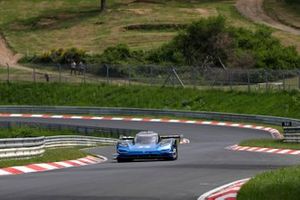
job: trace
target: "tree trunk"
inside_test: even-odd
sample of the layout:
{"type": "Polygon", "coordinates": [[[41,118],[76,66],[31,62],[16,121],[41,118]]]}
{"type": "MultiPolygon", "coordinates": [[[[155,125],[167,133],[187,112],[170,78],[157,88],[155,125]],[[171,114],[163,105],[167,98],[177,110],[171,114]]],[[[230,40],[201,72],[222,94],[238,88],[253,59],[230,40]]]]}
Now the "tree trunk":
{"type": "Polygon", "coordinates": [[[106,0],[101,0],[101,4],[100,2],[101,6],[100,4],[100,10],[101,12],[105,10],[106,6],[106,0]]]}

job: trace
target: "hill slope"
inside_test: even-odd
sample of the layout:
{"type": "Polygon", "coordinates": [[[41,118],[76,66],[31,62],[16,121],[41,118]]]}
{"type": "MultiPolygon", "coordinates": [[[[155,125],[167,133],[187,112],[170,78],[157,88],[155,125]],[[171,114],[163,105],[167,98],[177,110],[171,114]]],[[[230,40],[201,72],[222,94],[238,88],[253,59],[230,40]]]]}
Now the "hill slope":
{"type": "MultiPolygon", "coordinates": [[[[215,0],[211,1],[203,0],[190,1],[174,0],[114,0],[108,1],[108,8],[105,13],[100,13],[98,9],[99,0],[28,0],[24,1],[14,0],[8,1],[0,1],[1,12],[0,19],[0,28],[10,45],[16,52],[24,54],[42,53],[51,49],[58,48],[75,47],[84,49],[92,53],[99,53],[108,47],[120,43],[126,43],[129,47],[137,49],[150,49],[158,46],[170,40],[176,33],[176,28],[166,28],[159,25],[164,24],[173,26],[179,24],[186,24],[204,17],[221,14],[225,16],[229,19],[229,23],[254,29],[256,25],[242,16],[236,11],[235,6],[236,0],[215,0]],[[144,29],[139,26],[146,24],[154,25],[152,29],[144,29]],[[128,31],[130,25],[139,25],[128,31]]],[[[282,32],[278,32],[274,34],[284,40],[288,45],[292,44],[298,46],[300,51],[300,36],[292,36],[282,32]]]]}

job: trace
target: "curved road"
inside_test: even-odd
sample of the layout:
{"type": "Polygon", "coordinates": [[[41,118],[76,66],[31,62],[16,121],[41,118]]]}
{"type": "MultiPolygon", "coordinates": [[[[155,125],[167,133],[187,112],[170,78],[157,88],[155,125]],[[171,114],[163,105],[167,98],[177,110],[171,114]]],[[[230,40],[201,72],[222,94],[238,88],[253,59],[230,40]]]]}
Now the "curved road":
{"type": "MultiPolygon", "coordinates": [[[[188,124],[145,122],[106,121],[67,119],[56,119],[12,118],[7,119],[1,118],[0,120],[7,121],[45,121],[53,123],[78,124],[86,124],[111,127],[146,129],[168,134],[177,133],[182,134],[191,140],[191,144],[181,145],[179,150],[180,156],[178,161],[163,161],[120,163],[110,160],[106,163],[76,168],[72,168],[46,172],[42,173],[36,173],[13,176],[8,176],[0,177],[0,188],[1,200],[10,199],[20,199],[37,200],[56,199],[77,200],[81,199],[90,200],[98,199],[105,200],[114,200],[118,199],[127,200],[155,200],[159,199],[182,200],[194,200],[203,193],[218,186],[235,180],[252,176],[263,171],[279,168],[284,166],[298,164],[300,160],[300,157],[294,156],[244,152],[237,152],[223,149],[226,147],[248,138],[260,138],[271,137],[266,132],[248,129],[235,128],[188,124]]],[[[114,151],[112,147],[104,147],[91,150],[94,153],[101,154],[111,158],[114,151]]]]}
{"type": "Polygon", "coordinates": [[[263,8],[263,1],[265,0],[237,0],[236,5],[237,10],[243,15],[253,21],[256,22],[262,23],[268,26],[284,31],[297,35],[300,35],[300,30],[286,25],[281,23],[280,22],[275,20],[266,14],[263,8]]]}

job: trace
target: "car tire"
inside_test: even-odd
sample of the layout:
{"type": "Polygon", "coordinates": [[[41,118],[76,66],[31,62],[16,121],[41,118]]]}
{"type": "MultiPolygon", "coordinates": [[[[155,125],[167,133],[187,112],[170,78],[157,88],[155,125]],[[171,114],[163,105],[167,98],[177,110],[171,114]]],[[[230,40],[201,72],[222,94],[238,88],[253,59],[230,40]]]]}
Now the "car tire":
{"type": "Polygon", "coordinates": [[[175,152],[174,156],[173,154],[172,157],[171,157],[166,160],[177,160],[178,158],[178,151],[177,144],[174,148],[175,152]]]}
{"type": "Polygon", "coordinates": [[[132,159],[124,158],[117,158],[117,162],[120,163],[124,162],[128,162],[132,161],[132,159]]]}

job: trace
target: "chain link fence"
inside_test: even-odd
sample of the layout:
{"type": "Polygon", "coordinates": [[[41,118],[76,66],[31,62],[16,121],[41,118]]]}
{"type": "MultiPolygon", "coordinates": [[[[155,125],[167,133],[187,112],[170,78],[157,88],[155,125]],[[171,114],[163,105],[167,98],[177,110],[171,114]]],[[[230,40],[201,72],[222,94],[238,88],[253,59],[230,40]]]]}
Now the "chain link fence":
{"type": "Polygon", "coordinates": [[[250,91],[287,90],[300,90],[300,69],[288,70],[245,69],[232,69],[210,68],[203,69],[199,67],[186,66],[176,67],[172,67],[149,65],[131,66],[102,64],[102,65],[84,65],[72,70],[70,65],[50,65],[46,66],[36,65],[31,65],[29,70],[23,71],[18,70],[9,66],[1,69],[0,81],[5,82],[18,82],[22,81],[27,82],[46,82],[69,83],[100,83],[124,85],[139,85],[162,86],[184,87],[188,88],[209,89],[235,90],[250,91]]]}

